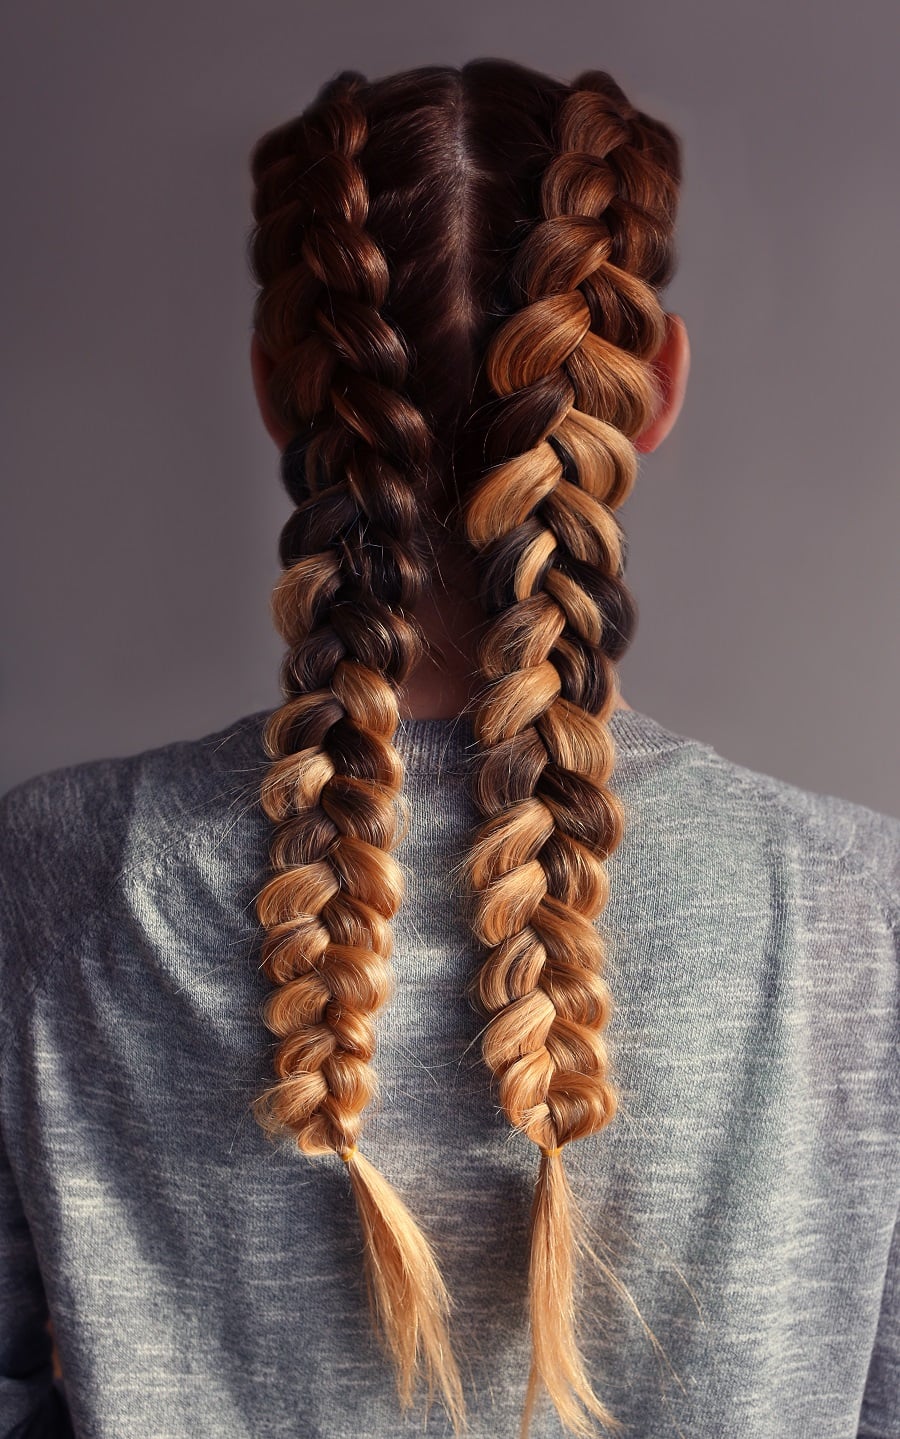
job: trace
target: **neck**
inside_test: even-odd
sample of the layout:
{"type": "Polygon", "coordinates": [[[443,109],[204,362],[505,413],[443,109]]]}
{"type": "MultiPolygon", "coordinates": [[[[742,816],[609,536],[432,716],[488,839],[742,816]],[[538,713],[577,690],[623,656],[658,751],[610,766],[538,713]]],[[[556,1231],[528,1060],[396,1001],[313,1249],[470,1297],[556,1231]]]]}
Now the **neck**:
{"type": "MultiPolygon", "coordinates": [[[[470,556],[463,547],[448,544],[442,552],[440,570],[436,570],[433,583],[423,596],[414,614],[436,652],[423,659],[405,686],[405,702],[401,702],[401,718],[427,720],[454,719],[471,708],[480,683],[477,672],[476,646],[486,626],[483,609],[476,597],[476,582],[470,556]]],[[[620,694],[615,709],[632,709],[620,694]]]]}

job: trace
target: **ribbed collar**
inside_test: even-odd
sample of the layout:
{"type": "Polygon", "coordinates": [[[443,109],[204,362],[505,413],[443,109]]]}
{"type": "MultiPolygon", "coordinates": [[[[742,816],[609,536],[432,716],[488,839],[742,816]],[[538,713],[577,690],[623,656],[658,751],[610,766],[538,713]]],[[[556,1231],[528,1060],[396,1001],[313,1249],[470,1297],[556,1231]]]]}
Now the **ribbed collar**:
{"type": "MultiPolygon", "coordinates": [[[[472,720],[467,714],[456,718],[440,719],[408,719],[401,721],[394,742],[407,770],[427,773],[431,771],[465,770],[469,758],[476,750],[472,720]]],[[[676,749],[695,742],[688,738],[665,728],[648,714],[633,710],[615,710],[609,722],[616,749],[618,767],[632,758],[639,758],[676,749]]]]}

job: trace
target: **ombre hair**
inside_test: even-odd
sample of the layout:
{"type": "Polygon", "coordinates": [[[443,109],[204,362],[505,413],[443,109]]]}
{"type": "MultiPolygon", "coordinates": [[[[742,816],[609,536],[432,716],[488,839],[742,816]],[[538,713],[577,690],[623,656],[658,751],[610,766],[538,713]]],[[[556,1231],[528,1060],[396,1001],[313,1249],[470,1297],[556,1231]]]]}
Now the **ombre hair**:
{"type": "Polygon", "coordinates": [[[468,997],[484,1012],[483,1054],[510,1124],[540,1150],[529,1235],[530,1374],[520,1433],[526,1435],[539,1383],[572,1433],[622,1427],[593,1391],[577,1346],[573,1279],[584,1232],[562,1159],[567,1143],[599,1132],[617,1114],[605,1032],[612,1010],[600,916],[610,896],[606,860],[623,839],[624,808],[609,786],[616,759],[609,721],[619,699],[616,665],[634,634],[636,606],[624,582],[624,536],[615,516],[637,477],[636,439],[658,412],[662,396],[653,362],[667,335],[660,294],[674,271],[673,231],[681,174],[680,143],[668,127],[635,108],[606,71],[585,70],[570,85],[512,62],[481,58],[458,68],[431,65],[370,81],[354,70],[337,73],[300,115],[265,134],[252,150],[253,226],[247,248],[257,288],[253,326],[271,367],[266,399],[286,435],[280,474],[295,507],[281,533],[273,615],[287,647],[281,673],[283,700],[265,725],[266,770],[260,801],[272,824],[271,873],[256,898],[264,971],[273,984],[262,1015],[275,1036],[275,1082],[252,1103],[259,1124],[311,1156],[335,1153],[345,1160],[364,1238],[364,1265],[373,1322],[395,1369],[400,1405],[409,1407],[419,1375],[440,1392],[456,1433],[467,1427],[463,1391],[449,1336],[451,1303],[432,1245],[403,1198],[357,1147],[376,1088],[376,1017],[392,994],[391,922],[403,900],[403,874],[392,853],[410,823],[396,738],[403,686],[430,646],[415,616],[441,533],[458,533],[472,549],[485,621],[477,655],[472,792],[480,817],[463,865],[469,922],[483,954],[468,997]]]}

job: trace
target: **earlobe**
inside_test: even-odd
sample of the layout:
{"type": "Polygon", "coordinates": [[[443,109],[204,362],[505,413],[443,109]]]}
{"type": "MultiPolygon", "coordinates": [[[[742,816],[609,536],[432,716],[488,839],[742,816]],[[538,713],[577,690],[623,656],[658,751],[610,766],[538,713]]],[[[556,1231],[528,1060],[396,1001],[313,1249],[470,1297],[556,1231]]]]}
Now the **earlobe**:
{"type": "Polygon", "coordinates": [[[659,410],[651,423],[633,443],[640,453],[650,453],[660,445],[674,426],[682,407],[690,366],[690,345],[684,320],[676,314],[667,313],[667,339],[653,362],[661,385],[663,400],[659,410]]]}

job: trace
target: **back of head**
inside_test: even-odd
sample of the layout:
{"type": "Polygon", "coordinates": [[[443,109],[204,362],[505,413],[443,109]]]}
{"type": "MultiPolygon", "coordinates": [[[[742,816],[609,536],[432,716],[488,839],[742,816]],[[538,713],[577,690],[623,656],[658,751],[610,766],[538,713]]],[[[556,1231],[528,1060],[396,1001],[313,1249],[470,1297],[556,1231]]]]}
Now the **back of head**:
{"type": "Polygon", "coordinates": [[[375,1087],[375,1016],[391,995],[391,921],[403,899],[403,876],[392,854],[405,823],[402,765],[394,743],[403,688],[429,645],[416,616],[445,533],[461,535],[473,554],[486,624],[478,650],[473,791],[482,819],[466,862],[472,928],[485,953],[472,990],[487,1019],[482,1050],[510,1123],[540,1149],[532,1214],[529,1286],[533,1360],[522,1425],[526,1433],[539,1380],[572,1433],[590,1434],[589,1417],[617,1426],[588,1383],[575,1338],[573,1257],[580,1245],[578,1214],[561,1161],[565,1144],[600,1131],[617,1113],[603,1034],[613,1001],[602,974],[607,947],[597,921],[609,897],[605,861],[621,841],[626,815],[609,785],[616,758],[608,721],[618,699],[616,664],[632,638],[637,611],[624,581],[624,538],[614,514],[633,488],[638,463],[634,441],[657,411],[661,394],[653,363],[667,334],[659,296],[671,276],[681,151],[670,129],[634,108],[607,72],[586,70],[569,85],[510,62],[483,58],[457,69],[432,65],[370,82],[352,70],[333,77],[303,114],[265,135],[253,150],[254,221],[249,254],[259,288],[253,323],[266,362],[265,403],[283,443],[282,476],[295,508],[282,532],[273,614],[287,647],[282,673],[283,703],[269,718],[262,803],[273,824],[270,877],[256,900],[271,991],[265,1007],[278,1081],[256,1100],[257,1119],[311,1156],[336,1151],[346,1160],[365,1239],[366,1273],[374,1317],[397,1370],[399,1400],[409,1405],[419,1365],[461,1429],[465,1403],[447,1332],[451,1304],[431,1245],[406,1203],[357,1147],[375,1087]]]}

